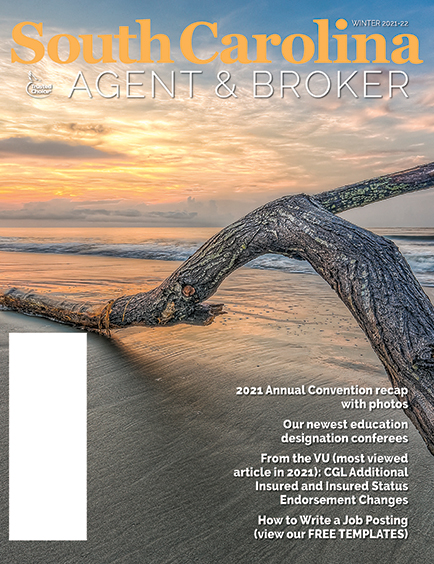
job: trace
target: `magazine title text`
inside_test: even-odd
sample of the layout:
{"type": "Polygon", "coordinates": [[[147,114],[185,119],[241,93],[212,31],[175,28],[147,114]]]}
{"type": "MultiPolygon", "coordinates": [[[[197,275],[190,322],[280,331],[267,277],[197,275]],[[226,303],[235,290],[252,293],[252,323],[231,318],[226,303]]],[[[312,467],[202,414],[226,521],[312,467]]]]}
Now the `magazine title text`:
{"type": "MultiPolygon", "coordinates": [[[[399,33],[389,40],[382,33],[364,34],[336,33],[347,29],[349,23],[344,19],[338,19],[334,25],[327,19],[313,19],[316,29],[313,37],[303,33],[292,33],[283,38],[277,34],[256,34],[249,38],[242,34],[232,33],[219,37],[218,24],[202,21],[191,23],[181,33],[179,44],[183,58],[193,64],[205,65],[219,60],[225,64],[239,63],[244,65],[252,63],[266,64],[275,62],[278,55],[292,64],[299,65],[313,61],[320,64],[372,63],[379,64],[392,63],[400,65],[407,63],[421,64],[418,36],[408,33],[399,33]]],[[[76,61],[81,54],[87,64],[108,63],[174,63],[171,41],[168,35],[161,33],[151,34],[151,19],[137,19],[138,31],[131,34],[129,26],[120,26],[117,35],[102,34],[95,37],[91,34],[72,35],[67,33],[58,34],[49,38],[46,44],[34,35],[44,39],[43,23],[22,21],[13,28],[12,37],[16,45],[24,49],[11,49],[11,63],[32,64],[40,61],[47,55],[53,62],[64,65],[76,61]],[[113,49],[117,40],[117,50],[113,49]]]]}

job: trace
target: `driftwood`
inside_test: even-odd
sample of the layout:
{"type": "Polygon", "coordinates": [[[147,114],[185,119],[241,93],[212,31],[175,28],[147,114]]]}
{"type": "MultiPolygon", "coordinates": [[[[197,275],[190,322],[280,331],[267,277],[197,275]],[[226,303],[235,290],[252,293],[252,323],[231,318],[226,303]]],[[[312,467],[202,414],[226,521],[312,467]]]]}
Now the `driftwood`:
{"type": "Polygon", "coordinates": [[[104,305],[97,311],[66,303],[55,302],[49,298],[12,289],[0,298],[0,304],[9,309],[50,318],[89,330],[108,331],[113,328],[137,324],[152,326],[180,323],[208,324],[221,312],[224,306],[201,303],[215,293],[220,284],[230,273],[260,255],[271,253],[307,260],[337,293],[359,323],[384,366],[394,387],[405,388],[409,391],[398,399],[409,404],[405,411],[421,434],[430,451],[434,453],[434,308],[394,243],[333,215],[340,212],[408,192],[429,188],[434,185],[434,162],[420,167],[347,186],[313,196],[301,195],[284,197],[260,207],[215,235],[158,287],[151,291],[118,298],[104,305]]]}

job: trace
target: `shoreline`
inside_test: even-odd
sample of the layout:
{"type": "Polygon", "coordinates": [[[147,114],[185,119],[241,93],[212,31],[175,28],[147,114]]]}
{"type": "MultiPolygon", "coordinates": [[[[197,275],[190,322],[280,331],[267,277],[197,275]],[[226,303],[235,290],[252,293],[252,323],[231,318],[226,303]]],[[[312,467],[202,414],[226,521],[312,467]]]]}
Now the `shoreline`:
{"type": "MultiPolygon", "coordinates": [[[[403,454],[403,445],[344,445],[337,447],[283,444],[283,421],[349,421],[408,422],[402,410],[343,411],[340,397],[311,396],[237,395],[237,387],[356,386],[387,386],[389,382],[380,363],[354,319],[327,284],[317,276],[257,270],[243,268],[227,278],[211,301],[225,303],[228,313],[209,326],[135,327],[113,331],[112,340],[96,334],[88,334],[88,542],[8,542],[7,537],[7,460],[2,460],[1,560],[12,563],[41,562],[48,564],[91,562],[95,564],[152,564],[277,563],[290,559],[298,564],[338,564],[345,549],[354,564],[406,564],[414,559],[429,564],[433,553],[434,525],[431,518],[434,461],[412,424],[405,432],[409,437],[409,505],[405,507],[279,505],[279,492],[255,491],[252,480],[236,478],[233,470],[261,466],[261,455],[278,456],[298,452],[303,455],[338,447],[342,455],[403,454]],[[257,540],[252,536],[260,515],[286,516],[319,515],[351,519],[363,514],[378,520],[386,515],[409,519],[409,540],[373,538],[368,542],[362,538],[257,540]]],[[[86,257],[47,257],[39,291],[64,292],[75,283],[73,296],[94,298],[98,292],[128,291],[143,284],[143,260],[86,257]],[[122,275],[130,283],[118,287],[122,275]]],[[[3,450],[7,453],[7,334],[12,331],[77,331],[43,319],[2,311],[0,317],[3,330],[0,343],[2,388],[0,433],[3,450]]],[[[154,261],[147,265],[150,284],[174,270],[174,264],[154,261]]],[[[14,268],[22,281],[38,275],[45,261],[31,265],[15,260],[14,268]]]]}

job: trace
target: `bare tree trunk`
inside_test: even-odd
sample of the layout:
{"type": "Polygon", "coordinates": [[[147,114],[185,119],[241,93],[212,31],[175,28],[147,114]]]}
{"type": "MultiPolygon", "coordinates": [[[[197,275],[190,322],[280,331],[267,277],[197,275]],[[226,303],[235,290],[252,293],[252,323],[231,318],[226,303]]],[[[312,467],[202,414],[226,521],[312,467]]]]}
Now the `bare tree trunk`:
{"type": "Polygon", "coordinates": [[[54,302],[43,297],[11,290],[1,298],[0,303],[11,309],[44,316],[85,328],[101,330],[138,324],[152,326],[179,323],[210,323],[222,310],[222,306],[201,303],[214,294],[221,283],[231,272],[262,254],[273,253],[307,260],[338,294],[360,325],[385,368],[394,387],[404,388],[408,391],[398,399],[409,404],[405,411],[423,437],[430,450],[434,455],[434,309],[405,260],[392,242],[337,217],[334,213],[411,191],[431,187],[434,183],[434,164],[424,166],[334,190],[312,197],[302,195],[280,198],[257,209],[215,235],[158,287],[149,292],[121,297],[108,303],[97,313],[86,310],[82,311],[76,306],[54,302]]]}

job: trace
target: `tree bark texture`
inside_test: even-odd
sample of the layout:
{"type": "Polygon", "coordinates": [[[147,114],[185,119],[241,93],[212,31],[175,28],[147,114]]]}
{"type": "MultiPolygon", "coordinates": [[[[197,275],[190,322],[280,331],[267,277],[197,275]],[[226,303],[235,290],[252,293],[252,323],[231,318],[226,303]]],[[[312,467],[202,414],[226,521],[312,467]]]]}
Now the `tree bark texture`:
{"type": "Polygon", "coordinates": [[[360,325],[385,368],[393,386],[409,390],[400,400],[409,404],[405,411],[421,434],[430,451],[434,454],[434,308],[399,251],[392,242],[350,223],[334,214],[352,208],[407,192],[430,187],[434,184],[434,165],[431,164],[312,196],[302,195],[284,197],[266,204],[224,229],[209,240],[158,287],[149,292],[121,297],[106,304],[98,312],[82,309],[72,304],[62,304],[34,294],[24,294],[14,289],[5,294],[0,301],[7,308],[60,320],[87,329],[105,330],[137,324],[153,326],[183,322],[209,324],[222,310],[222,306],[201,303],[215,293],[222,281],[232,272],[260,255],[271,253],[307,260],[336,292],[360,325]]]}

